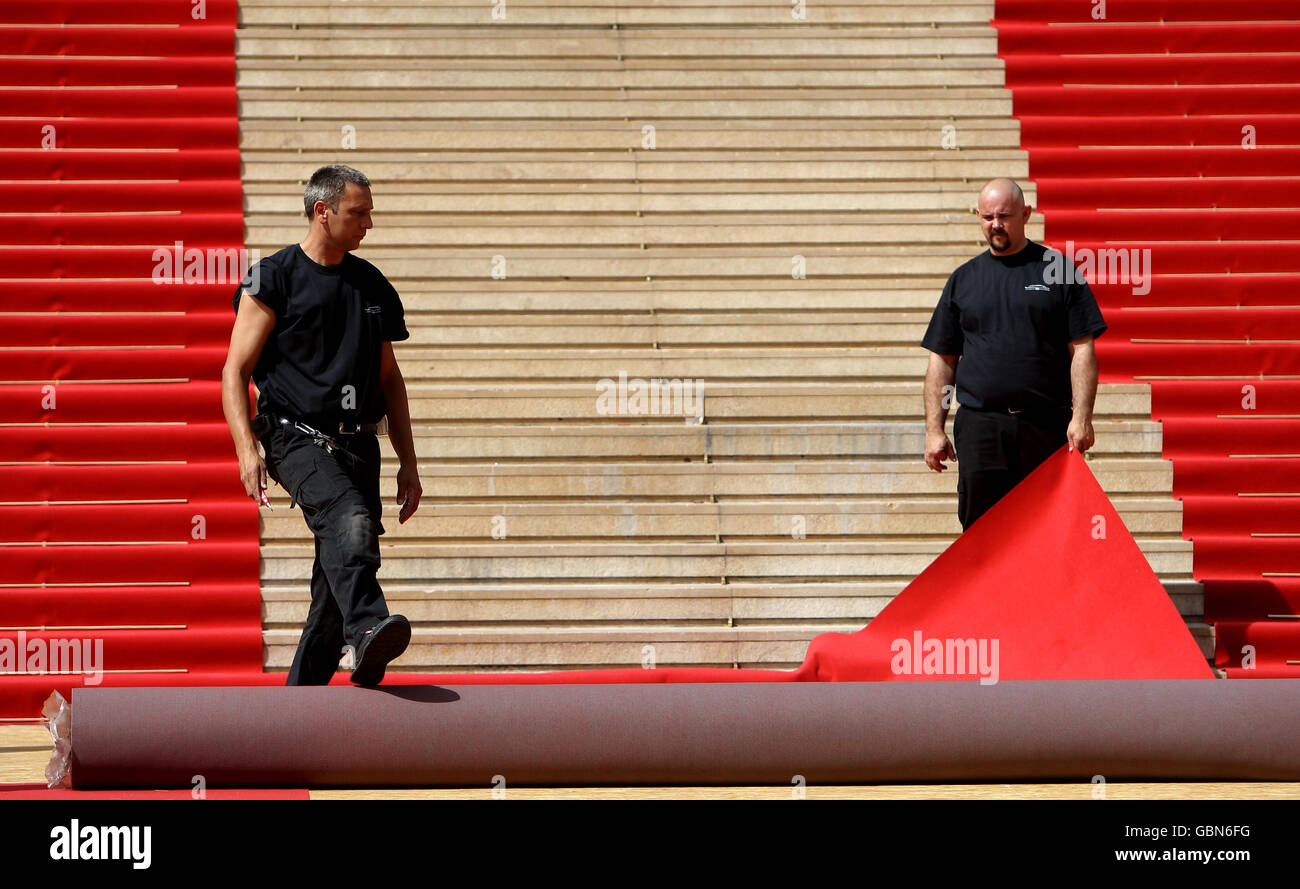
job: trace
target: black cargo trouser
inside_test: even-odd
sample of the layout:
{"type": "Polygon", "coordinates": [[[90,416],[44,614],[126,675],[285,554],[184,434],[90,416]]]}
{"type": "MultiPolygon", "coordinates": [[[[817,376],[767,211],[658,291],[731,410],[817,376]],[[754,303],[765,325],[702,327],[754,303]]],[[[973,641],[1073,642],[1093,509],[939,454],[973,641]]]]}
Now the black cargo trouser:
{"type": "Polygon", "coordinates": [[[390,615],[376,576],[380,564],[379,537],[383,532],[379,486],[380,457],[378,440],[372,432],[336,438],[356,459],[336,450],[329,454],[307,434],[276,423],[263,439],[268,473],[292,496],[315,537],[315,555],[311,578],[311,604],[286,685],[327,685],[337,669],[345,643],[356,646],[364,632],[390,615]]]}
{"type": "Polygon", "coordinates": [[[1037,467],[1066,443],[1071,411],[1067,409],[1014,413],[961,407],[954,418],[954,445],[957,455],[958,477],[958,517],[965,530],[1037,467]]]}

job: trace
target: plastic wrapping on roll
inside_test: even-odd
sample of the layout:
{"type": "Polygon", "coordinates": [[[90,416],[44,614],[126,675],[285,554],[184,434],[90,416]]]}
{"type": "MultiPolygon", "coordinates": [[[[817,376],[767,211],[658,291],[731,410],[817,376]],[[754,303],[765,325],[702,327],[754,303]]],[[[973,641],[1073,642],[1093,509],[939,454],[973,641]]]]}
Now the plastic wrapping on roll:
{"type": "Polygon", "coordinates": [[[72,748],[70,739],[71,717],[69,704],[58,691],[54,691],[45,701],[42,710],[42,715],[53,740],[53,752],[45,770],[48,787],[52,789],[71,787],[70,770],[72,748]]]}

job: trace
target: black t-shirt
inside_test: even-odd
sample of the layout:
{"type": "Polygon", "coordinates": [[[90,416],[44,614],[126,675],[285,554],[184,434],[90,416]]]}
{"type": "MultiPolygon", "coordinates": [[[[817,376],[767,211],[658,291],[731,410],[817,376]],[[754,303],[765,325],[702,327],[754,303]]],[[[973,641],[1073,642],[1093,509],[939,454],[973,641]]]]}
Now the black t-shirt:
{"type": "Polygon", "coordinates": [[[1089,286],[1062,270],[1063,256],[1031,241],[1021,252],[1003,258],[986,251],[962,265],[950,275],[921,344],[934,353],[960,356],[956,371],[956,394],[959,405],[976,409],[1038,410],[1071,407],[1069,342],[1085,336],[1099,337],[1107,328],[1089,286]],[[1056,274],[1044,275],[1055,254],[1056,274]]]}
{"type": "Polygon", "coordinates": [[[259,391],[258,410],[292,417],[327,431],[341,422],[369,423],[378,421],[387,410],[380,382],[381,343],[409,338],[398,293],[376,267],[348,252],[338,266],[323,266],[311,260],[296,243],[260,261],[244,278],[233,300],[237,313],[241,293],[246,289],[275,313],[277,320],[252,374],[259,391]]]}

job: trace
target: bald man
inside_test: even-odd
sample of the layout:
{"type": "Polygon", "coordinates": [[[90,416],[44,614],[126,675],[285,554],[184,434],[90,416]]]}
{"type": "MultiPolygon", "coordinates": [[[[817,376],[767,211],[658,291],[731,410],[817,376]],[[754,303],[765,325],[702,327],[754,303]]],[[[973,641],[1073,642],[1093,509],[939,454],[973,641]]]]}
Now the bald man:
{"type": "Polygon", "coordinates": [[[1089,285],[1069,275],[1046,274],[1053,253],[1026,238],[1025,226],[1032,212],[1016,182],[997,178],[983,187],[978,200],[978,214],[989,249],[960,266],[948,279],[921,344],[931,353],[925,381],[926,463],[934,471],[944,471],[946,460],[955,460],[958,468],[958,516],[965,530],[1063,444],[1084,452],[1095,443],[1092,421],[1098,374],[1093,341],[1107,329],[1089,285]],[[954,398],[960,407],[954,420],[955,449],[945,432],[946,417],[954,398]]]}

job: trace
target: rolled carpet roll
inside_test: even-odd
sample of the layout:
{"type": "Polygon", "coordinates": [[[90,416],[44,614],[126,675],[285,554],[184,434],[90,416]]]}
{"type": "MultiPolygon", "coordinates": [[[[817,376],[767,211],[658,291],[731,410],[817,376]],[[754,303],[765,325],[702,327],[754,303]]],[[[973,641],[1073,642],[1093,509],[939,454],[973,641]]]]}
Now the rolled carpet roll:
{"type": "Polygon", "coordinates": [[[200,774],[209,786],[403,787],[520,785],[789,784],[800,776],[809,784],[1061,780],[1087,782],[1096,774],[1111,779],[1300,780],[1300,684],[1290,680],[1125,680],[1097,681],[806,683],[349,687],[75,688],[71,730],[71,778],[74,788],[187,787],[200,774]]]}

